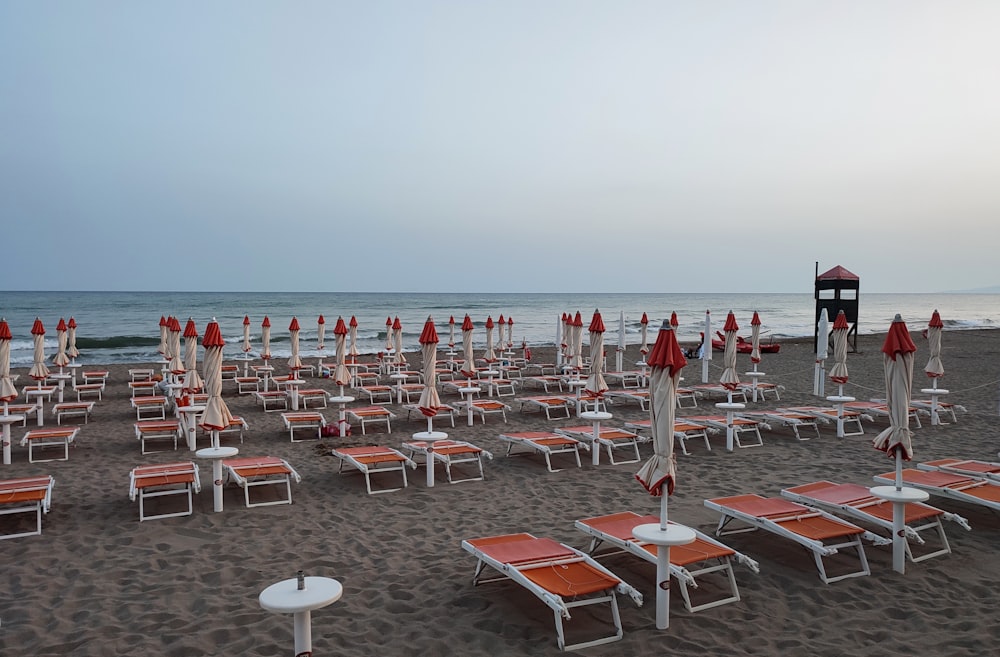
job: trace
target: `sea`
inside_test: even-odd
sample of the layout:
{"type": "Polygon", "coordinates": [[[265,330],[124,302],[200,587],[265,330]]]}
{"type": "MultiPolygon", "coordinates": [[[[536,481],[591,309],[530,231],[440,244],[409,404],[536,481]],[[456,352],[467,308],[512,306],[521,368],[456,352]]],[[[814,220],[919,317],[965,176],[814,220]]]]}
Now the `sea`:
{"type": "MultiPolygon", "coordinates": [[[[580,314],[587,328],[596,310],[600,312],[606,328],[605,343],[640,344],[642,314],[647,314],[650,344],[660,323],[675,312],[679,320],[678,339],[683,343],[697,343],[709,311],[714,329],[720,328],[730,310],[734,313],[742,335],[749,335],[752,315],[756,310],[762,322],[761,335],[763,341],[814,336],[817,304],[812,294],[775,294],[515,293],[511,294],[421,293],[75,292],[36,291],[0,292],[0,314],[11,326],[11,367],[29,366],[33,360],[32,324],[37,316],[44,324],[46,357],[50,359],[58,347],[56,327],[60,319],[75,318],[81,365],[158,361],[160,316],[176,316],[183,326],[192,317],[200,334],[210,320],[218,320],[227,344],[223,351],[226,359],[241,354],[244,316],[251,321],[251,355],[258,355],[262,322],[266,315],[272,324],[270,346],[273,359],[291,356],[289,326],[294,316],[300,324],[300,357],[334,356],[333,329],[338,317],[358,320],[358,350],[366,355],[385,350],[386,322],[398,317],[403,328],[403,351],[419,351],[419,336],[428,317],[432,318],[440,340],[439,349],[446,351],[452,339],[461,348],[461,324],[467,314],[474,323],[473,343],[479,350],[486,345],[486,319],[513,321],[513,344],[534,347],[555,345],[562,313],[580,314]],[[317,339],[321,314],[325,320],[325,345],[321,353],[317,339]]],[[[867,334],[884,332],[898,313],[912,330],[923,328],[937,309],[947,330],[992,329],[1000,327],[1000,294],[944,293],[872,294],[859,295],[858,333],[867,334]]]]}

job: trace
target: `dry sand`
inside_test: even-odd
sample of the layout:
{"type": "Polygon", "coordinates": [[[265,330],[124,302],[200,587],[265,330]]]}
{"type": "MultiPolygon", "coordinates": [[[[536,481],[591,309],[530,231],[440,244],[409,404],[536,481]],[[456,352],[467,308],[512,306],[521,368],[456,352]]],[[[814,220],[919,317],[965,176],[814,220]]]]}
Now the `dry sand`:
{"type": "MultiPolygon", "coordinates": [[[[293,487],[294,504],[244,509],[241,489],[227,487],[224,513],[214,513],[208,464],[201,464],[203,486],[191,516],[138,523],[137,503],[128,501],[128,474],[135,465],[191,459],[186,449],[142,456],[133,432],[134,413],[128,403],[127,366],[112,366],[108,389],[66,462],[28,463],[26,449],[16,444],[25,429],[15,427],[14,464],[4,468],[4,479],[50,472],[56,480],[52,510],[44,519],[42,535],[0,542],[0,655],[292,655],[292,619],[260,609],[260,590],[297,572],[336,578],[345,585],[342,600],[313,614],[313,638],[316,655],[541,655],[558,653],[550,609],[511,581],[472,587],[475,560],[459,546],[464,539],[524,531],[584,548],[588,540],[572,526],[575,519],[626,510],[655,514],[659,505],[633,478],[638,465],[588,465],[549,474],[538,456],[506,458],[498,432],[549,428],[569,424],[513,410],[506,425],[492,415],[484,425],[445,427],[453,438],[470,440],[495,453],[483,482],[455,483],[426,488],[423,468],[410,474],[410,487],[386,495],[366,496],[360,475],[340,475],[328,449],[336,445],[399,444],[424,427],[423,420],[396,420],[392,432],[291,443],[277,413],[265,413],[226,383],[226,401],[252,425],[240,454],[287,458],[304,479],[293,487]]],[[[1000,638],[995,602],[1000,573],[1000,517],[980,507],[932,498],[932,503],[968,518],[972,532],[947,523],[953,553],[892,572],[890,548],[868,547],[872,575],[823,585],[808,551],[762,532],[724,537],[728,544],[760,561],[760,575],[736,566],[742,601],[691,615],[683,608],[674,582],[669,631],[655,629],[654,566],[622,554],[603,562],[647,597],[643,608],[621,599],[624,640],[583,652],[596,655],[990,655],[1000,638]]],[[[866,436],[837,439],[828,426],[820,439],[798,442],[787,429],[766,432],[763,447],[725,452],[723,436],[712,438],[712,451],[691,440],[689,457],[679,454],[679,482],[671,503],[671,518],[711,533],[718,517],[703,506],[703,499],[739,493],[778,494],[781,488],[822,478],[870,485],[874,474],[891,470],[892,463],[870,445],[884,421],[866,424],[866,436]]],[[[947,399],[967,407],[956,424],[915,430],[916,461],[950,456],[996,461],[1000,331],[969,331],[944,334],[945,387],[953,391],[947,399]]],[[[765,380],[785,386],[782,403],[813,403],[811,341],[785,343],[780,354],[764,356],[765,380]]],[[[861,336],[858,354],[850,354],[847,392],[861,399],[882,395],[881,336],[861,336]]],[[[916,333],[915,390],[925,386],[926,342],[916,333]]],[[[614,405],[612,425],[647,416],[634,405],[614,405]]],[[[567,625],[572,639],[598,621],[580,610],[567,625]]],[[[693,360],[684,372],[688,383],[700,380],[701,363],[693,360]]],[[[721,354],[712,363],[712,380],[719,380],[721,354]]],[[[317,378],[311,384],[333,391],[330,380],[317,378]]],[[[637,361],[638,347],[630,346],[625,362],[637,361]]],[[[534,360],[552,360],[552,353],[538,349],[534,360]]],[[[747,356],[740,356],[740,372],[750,368],[747,356]]]]}

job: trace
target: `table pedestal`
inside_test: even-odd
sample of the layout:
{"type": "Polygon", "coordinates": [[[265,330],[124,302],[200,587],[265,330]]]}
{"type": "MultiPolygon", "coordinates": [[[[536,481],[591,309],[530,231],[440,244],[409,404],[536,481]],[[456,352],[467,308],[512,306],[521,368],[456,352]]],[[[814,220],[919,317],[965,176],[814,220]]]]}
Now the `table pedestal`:
{"type": "Polygon", "coordinates": [[[426,485],[433,488],[435,484],[435,468],[433,454],[433,443],[440,440],[445,440],[449,437],[447,433],[438,431],[428,430],[429,431],[420,432],[413,434],[412,437],[415,441],[422,441],[427,443],[426,462],[426,485]]]}
{"type": "Polygon", "coordinates": [[[744,410],[746,405],[742,403],[726,402],[715,403],[716,408],[725,411],[727,420],[726,443],[726,447],[727,451],[733,451],[735,430],[734,425],[734,412],[744,410]]]}
{"type": "Polygon", "coordinates": [[[844,424],[844,404],[854,402],[856,398],[849,396],[837,395],[834,395],[826,397],[827,401],[834,403],[837,409],[837,437],[841,438],[845,437],[844,424]]]}
{"type": "Polygon", "coordinates": [[[940,420],[940,416],[938,410],[938,396],[950,394],[948,389],[932,388],[921,389],[921,393],[931,395],[931,424],[936,425],[947,424],[940,420]]]}
{"type": "Polygon", "coordinates": [[[207,407],[203,405],[191,405],[187,406],[181,406],[175,407],[181,415],[188,447],[190,451],[196,451],[196,424],[198,415],[204,412],[207,407]]]}
{"type": "Polygon", "coordinates": [[[66,382],[72,379],[72,375],[68,373],[58,373],[56,374],[51,374],[49,377],[57,382],[57,395],[58,403],[64,403],[64,391],[66,382]]]}
{"type": "Polygon", "coordinates": [[[263,372],[263,379],[264,393],[269,391],[270,376],[274,369],[273,367],[267,364],[266,365],[267,361],[265,361],[265,365],[256,367],[255,372],[259,374],[263,372]]]}
{"type": "Polygon", "coordinates": [[[892,503],[893,507],[893,569],[901,574],[905,573],[905,558],[906,546],[905,525],[905,507],[907,503],[925,502],[929,497],[928,493],[919,489],[908,487],[897,488],[891,485],[873,487],[869,490],[873,495],[892,503]]]}
{"type": "Polygon", "coordinates": [[[44,426],[44,397],[51,395],[51,392],[46,390],[34,390],[29,388],[24,391],[26,399],[30,401],[34,397],[34,402],[36,406],[36,422],[38,427],[44,426]]]}
{"type": "Polygon", "coordinates": [[[295,656],[312,655],[311,629],[311,611],[327,606],[340,599],[343,593],[343,586],[335,579],[323,577],[303,577],[288,579],[271,585],[259,594],[259,603],[263,609],[277,613],[293,613],[294,641],[295,656]]]}
{"type": "Polygon", "coordinates": [[[592,465],[599,465],[600,461],[600,447],[599,443],[600,431],[600,422],[613,418],[612,413],[596,411],[587,411],[580,414],[581,418],[592,422],[593,429],[592,456],[592,465]]]}
{"type": "Polygon", "coordinates": [[[299,386],[303,384],[304,380],[297,379],[290,379],[284,382],[285,389],[291,400],[291,410],[295,411],[299,411],[299,396],[298,392],[299,386]]]}
{"type": "Polygon", "coordinates": [[[77,370],[83,366],[79,363],[72,362],[65,366],[71,370],[71,379],[72,385],[75,389],[77,382],[77,370]]]}
{"type": "Polygon", "coordinates": [[[4,414],[0,416],[0,424],[2,424],[2,441],[3,465],[11,465],[11,424],[24,421],[24,416],[19,415],[4,414]]]}
{"type": "MultiPolygon", "coordinates": [[[[752,391],[752,401],[757,403],[758,399],[758,378],[766,375],[765,373],[754,370],[754,371],[745,372],[745,376],[752,377],[751,393],[752,391]]],[[[760,396],[763,397],[763,394],[760,396]]]]}
{"type": "Polygon", "coordinates": [[[397,388],[397,403],[401,405],[403,404],[403,385],[407,379],[407,375],[399,373],[389,375],[389,378],[394,381],[397,388]]]}
{"type": "Polygon", "coordinates": [[[346,416],[346,405],[355,401],[355,398],[350,396],[333,396],[329,398],[329,402],[338,405],[338,421],[339,437],[345,437],[347,424],[346,416]]]}
{"type": "Polygon", "coordinates": [[[586,385],[586,381],[581,379],[573,379],[565,382],[567,386],[574,390],[576,401],[576,415],[579,417],[581,413],[581,391],[586,385]]]}
{"type": "Polygon", "coordinates": [[[472,402],[474,394],[481,392],[480,387],[469,386],[468,387],[460,388],[459,393],[464,397],[466,397],[467,417],[468,426],[473,426],[474,422],[472,402]]]}
{"type": "Polygon", "coordinates": [[[671,546],[689,544],[695,541],[696,535],[693,529],[681,525],[669,524],[663,530],[658,522],[636,526],[632,531],[633,536],[637,539],[657,546],[656,624],[658,629],[667,629],[669,625],[669,609],[670,569],[669,552],[671,546]]]}
{"type": "Polygon", "coordinates": [[[236,456],[240,451],[234,447],[214,447],[201,449],[195,453],[198,458],[212,459],[213,485],[214,512],[223,512],[223,471],[222,460],[236,456]]]}

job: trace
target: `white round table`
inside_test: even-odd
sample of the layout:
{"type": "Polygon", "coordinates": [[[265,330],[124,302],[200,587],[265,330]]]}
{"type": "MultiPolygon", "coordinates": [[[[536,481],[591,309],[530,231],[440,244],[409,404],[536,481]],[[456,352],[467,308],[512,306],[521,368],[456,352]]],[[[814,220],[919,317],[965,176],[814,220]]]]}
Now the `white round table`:
{"type": "Polygon", "coordinates": [[[669,625],[669,605],[670,573],[669,550],[671,546],[690,544],[696,539],[696,533],[690,528],[682,525],[670,524],[663,530],[658,522],[636,526],[632,531],[633,536],[638,540],[657,546],[656,624],[658,629],[667,629],[669,625]]]}
{"type": "Polygon", "coordinates": [[[71,369],[71,376],[72,386],[75,388],[77,380],[77,370],[82,367],[82,364],[74,362],[71,362],[64,367],[71,369]]]}
{"type": "Polygon", "coordinates": [[[412,435],[413,440],[427,443],[425,463],[427,471],[426,476],[426,485],[433,488],[435,484],[435,468],[433,456],[433,443],[440,440],[447,440],[448,434],[444,432],[430,430],[416,433],[412,435]]]}
{"type": "Polygon", "coordinates": [[[21,415],[3,414],[0,417],[0,425],[2,425],[2,443],[3,465],[11,465],[11,431],[10,426],[14,423],[23,422],[25,418],[21,415]]]}
{"type": "Polygon", "coordinates": [[[580,414],[580,418],[587,420],[592,422],[593,429],[592,456],[592,465],[599,465],[600,459],[600,448],[599,444],[600,430],[600,423],[613,417],[611,413],[598,411],[587,411],[580,414]]]}
{"type": "Polygon", "coordinates": [[[196,423],[198,415],[204,412],[207,407],[203,405],[190,405],[186,406],[176,406],[175,408],[182,416],[188,446],[190,451],[196,451],[196,423]]]}
{"type": "Polygon", "coordinates": [[[282,383],[291,399],[291,408],[294,412],[299,410],[299,398],[298,389],[305,381],[297,378],[297,372],[296,374],[296,378],[292,378],[287,380],[282,383]]]}
{"type": "Polygon", "coordinates": [[[950,390],[933,387],[935,388],[929,388],[921,389],[921,393],[931,395],[931,424],[934,425],[946,424],[941,422],[938,410],[938,396],[949,394],[950,390]]]}
{"type": "Polygon", "coordinates": [[[766,376],[765,372],[754,370],[743,373],[748,377],[751,377],[752,381],[751,386],[752,398],[753,403],[758,401],[758,378],[766,376]]]}
{"type": "Polygon", "coordinates": [[[309,576],[284,580],[273,584],[259,594],[259,604],[265,610],[277,613],[293,613],[294,635],[295,656],[312,654],[311,631],[311,611],[327,606],[340,599],[343,593],[343,587],[337,580],[325,577],[309,576]]]}
{"type": "Polygon", "coordinates": [[[467,408],[467,418],[468,426],[473,426],[474,422],[472,400],[473,402],[473,395],[481,392],[481,388],[473,386],[470,386],[457,389],[464,398],[468,398],[465,401],[467,408]]]}
{"type": "Polygon", "coordinates": [[[197,458],[212,459],[213,485],[214,512],[223,512],[223,495],[222,460],[236,456],[239,452],[238,448],[225,446],[227,447],[220,447],[204,448],[196,452],[197,458]]]}
{"type": "Polygon", "coordinates": [[[837,411],[837,437],[841,438],[845,436],[844,425],[844,404],[856,401],[854,397],[841,395],[832,395],[826,397],[826,400],[836,405],[837,411]]]}
{"type": "Polygon", "coordinates": [[[48,389],[27,388],[24,391],[25,398],[30,401],[34,396],[34,402],[37,408],[36,413],[36,418],[37,426],[41,427],[44,426],[44,399],[47,397],[51,399],[52,390],[48,389]]]}
{"type": "Polygon", "coordinates": [[[403,386],[408,376],[408,375],[400,373],[390,374],[389,377],[394,382],[397,387],[397,404],[403,404],[403,386]]]}
{"type": "Polygon", "coordinates": [[[576,412],[577,416],[580,416],[581,410],[581,402],[580,398],[582,389],[586,386],[586,380],[580,379],[572,379],[563,383],[574,390],[576,401],[576,412]]]}
{"type": "Polygon", "coordinates": [[[727,433],[726,438],[727,444],[726,451],[733,451],[734,438],[735,432],[733,420],[734,412],[744,410],[746,405],[742,403],[732,402],[720,402],[715,404],[715,407],[726,412],[727,422],[727,433]]]}

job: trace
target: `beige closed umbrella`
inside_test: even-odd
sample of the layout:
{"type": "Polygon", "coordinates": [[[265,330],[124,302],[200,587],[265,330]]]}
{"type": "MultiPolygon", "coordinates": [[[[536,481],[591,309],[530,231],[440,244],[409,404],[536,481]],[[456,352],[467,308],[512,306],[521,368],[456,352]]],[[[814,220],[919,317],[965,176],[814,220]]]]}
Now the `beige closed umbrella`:
{"type": "Polygon", "coordinates": [[[350,342],[348,354],[350,358],[350,362],[353,363],[357,362],[357,358],[360,354],[357,345],[358,322],[355,316],[352,315],[348,325],[349,327],[349,334],[350,342]]]}
{"type": "Polygon", "coordinates": [[[33,338],[33,363],[28,373],[29,377],[38,382],[38,387],[41,388],[42,382],[49,376],[50,372],[45,364],[44,341],[45,330],[43,324],[40,319],[36,317],[33,324],[31,331],[33,338]]]}
{"type": "Polygon", "coordinates": [[[485,324],[486,334],[486,343],[484,355],[484,360],[488,365],[488,367],[497,360],[494,345],[494,331],[495,325],[491,316],[488,316],[485,324]]]}
{"type": "MultiPolygon", "coordinates": [[[[600,311],[595,309],[589,328],[590,352],[590,370],[585,387],[585,391],[600,398],[609,389],[603,376],[604,362],[604,337],[605,327],[600,311]]],[[[599,402],[595,401],[595,411],[599,402]]],[[[597,448],[596,442],[593,449],[597,448]]]]}
{"type": "Polygon", "coordinates": [[[433,433],[433,420],[442,404],[436,385],[436,369],[437,347],[439,341],[435,325],[431,316],[428,316],[419,338],[421,349],[423,368],[424,388],[421,393],[418,403],[421,413],[426,416],[428,421],[427,430],[428,434],[433,433]]]}
{"type": "Polygon", "coordinates": [[[325,349],[325,319],[322,314],[318,316],[317,325],[317,350],[319,354],[317,370],[322,377],[323,372],[323,353],[325,349]]]}
{"type": "Polygon", "coordinates": [[[476,376],[476,371],[473,344],[473,339],[474,325],[469,315],[466,315],[461,326],[462,335],[463,361],[460,367],[461,373],[469,380],[476,376]]]}
{"type": "Polygon", "coordinates": [[[270,343],[271,323],[268,316],[265,316],[262,321],[261,330],[261,339],[262,343],[261,352],[261,357],[265,362],[266,366],[271,358],[270,343]]]}
{"type": "Polygon", "coordinates": [[[449,324],[449,339],[448,344],[449,348],[449,352],[453,352],[455,345],[455,324],[456,324],[454,316],[450,316],[448,324],[449,324]]]}
{"type": "Polygon", "coordinates": [[[181,353],[180,341],[182,330],[178,319],[173,316],[169,318],[169,328],[170,361],[168,366],[172,374],[176,377],[186,372],[181,353]]]}
{"type": "Polygon", "coordinates": [[[935,308],[926,330],[926,334],[929,350],[929,358],[924,370],[926,375],[931,379],[932,387],[923,391],[931,394],[931,425],[941,425],[938,408],[938,394],[947,394],[948,391],[938,392],[938,379],[944,375],[945,371],[941,357],[942,345],[942,336],[944,325],[938,312],[935,308]]]}
{"type": "Polygon", "coordinates": [[[245,315],[242,323],[243,331],[242,343],[241,348],[243,352],[243,359],[244,365],[243,372],[243,376],[247,378],[248,372],[248,366],[252,349],[250,333],[250,327],[251,323],[248,315],[245,315]]]}
{"type": "Polygon", "coordinates": [[[732,403],[732,393],[739,387],[740,381],[736,368],[737,354],[737,333],[739,328],[734,314],[731,310],[728,314],[723,330],[725,337],[725,343],[723,361],[724,370],[720,378],[720,383],[729,393],[729,402],[732,403]]]}
{"type": "Polygon", "coordinates": [[[582,342],[583,328],[582,314],[578,310],[572,321],[572,332],[573,340],[571,365],[578,373],[583,367],[582,342]]]}
{"type": "Polygon", "coordinates": [[[67,324],[68,332],[68,341],[67,354],[70,358],[71,362],[75,362],[75,360],[80,354],[76,345],[76,333],[78,325],[72,315],[67,324]]]}
{"type": "Polygon", "coordinates": [[[340,387],[339,397],[344,397],[344,387],[350,384],[351,378],[351,373],[347,365],[347,338],[349,331],[342,317],[338,317],[333,331],[335,338],[335,343],[336,365],[333,374],[334,383],[340,387]]]}
{"type": "Polygon", "coordinates": [[[57,327],[57,351],[53,359],[53,364],[59,368],[60,375],[64,367],[70,363],[69,358],[66,352],[67,344],[67,334],[68,328],[64,319],[60,318],[57,327]]]}
{"type": "Polygon", "coordinates": [[[506,343],[506,321],[504,316],[502,313],[497,320],[497,338],[496,349],[501,353],[504,351],[506,343]]]}
{"type": "Polygon", "coordinates": [[[385,345],[385,349],[387,356],[393,352],[393,323],[391,317],[387,317],[385,325],[386,330],[385,345]]]}
{"type": "Polygon", "coordinates": [[[514,344],[514,340],[513,329],[514,321],[511,316],[508,316],[507,321],[507,325],[508,329],[507,334],[507,349],[512,351],[514,344]]]}
{"type": "MultiPolygon", "coordinates": [[[[9,414],[8,403],[17,399],[18,394],[10,375],[10,358],[12,334],[6,319],[0,319],[0,400],[3,404],[3,416],[7,418],[9,414]]],[[[10,421],[3,421],[2,426],[2,455],[4,465],[11,465],[11,438],[10,421]]],[[[11,421],[16,420],[11,417],[11,421]]]]}
{"type": "Polygon", "coordinates": [[[397,315],[392,324],[394,351],[394,363],[401,368],[406,365],[407,361],[403,353],[402,338],[402,325],[397,315]]]}
{"type": "Polygon", "coordinates": [[[761,362],[760,341],[761,320],[757,311],[754,311],[751,323],[751,349],[750,356],[751,362],[754,366],[754,371],[757,371],[757,365],[761,362]]]}
{"type": "Polygon", "coordinates": [[[205,456],[214,452],[216,456],[212,459],[214,512],[222,512],[223,505],[222,452],[227,450],[230,457],[239,452],[236,448],[220,448],[219,432],[228,428],[233,423],[233,417],[222,396],[222,369],[224,341],[218,323],[213,318],[206,328],[202,343],[205,350],[205,386],[208,398],[201,419],[200,426],[211,434],[212,450],[200,450],[197,455],[205,456]]]}
{"type": "Polygon", "coordinates": [[[834,364],[829,373],[831,381],[838,384],[838,396],[843,396],[843,385],[849,381],[849,373],[847,362],[849,325],[844,311],[840,309],[833,324],[832,329],[834,364]]]}
{"type": "Polygon", "coordinates": [[[659,629],[665,629],[669,626],[670,546],[693,542],[695,535],[689,528],[670,523],[668,517],[668,498],[675,491],[677,477],[675,456],[673,452],[676,393],[682,370],[686,362],[669,321],[664,321],[647,361],[651,368],[649,379],[649,413],[654,454],[634,476],[649,494],[660,498],[660,515],[658,524],[639,525],[632,530],[635,537],[656,545],[657,565],[657,583],[656,624],[659,629]]]}
{"type": "Polygon", "coordinates": [[[293,316],[289,326],[291,350],[291,355],[288,361],[288,367],[293,379],[299,378],[297,377],[298,370],[302,368],[302,362],[299,353],[299,338],[300,326],[296,317],[293,316]]]}
{"type": "Polygon", "coordinates": [[[182,394],[193,394],[201,392],[204,386],[203,381],[197,370],[198,339],[199,335],[193,318],[189,318],[186,324],[183,334],[185,341],[185,352],[184,359],[185,375],[182,390],[182,394]]]}
{"type": "Polygon", "coordinates": [[[160,340],[158,348],[158,351],[165,359],[169,349],[168,339],[169,325],[167,318],[162,315],[159,322],[160,340]]]}

